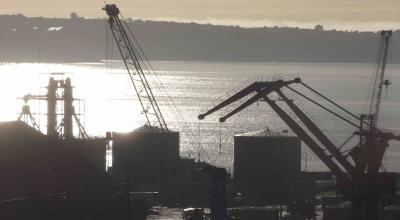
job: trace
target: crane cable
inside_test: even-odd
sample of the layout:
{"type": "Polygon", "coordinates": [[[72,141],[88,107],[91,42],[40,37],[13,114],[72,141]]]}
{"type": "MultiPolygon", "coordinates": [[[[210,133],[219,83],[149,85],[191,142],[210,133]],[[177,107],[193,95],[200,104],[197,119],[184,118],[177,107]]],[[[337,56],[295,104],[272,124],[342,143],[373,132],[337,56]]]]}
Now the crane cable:
{"type": "MultiPolygon", "coordinates": [[[[175,117],[175,122],[177,118],[182,119],[184,118],[183,114],[182,113],[177,106],[170,95],[169,95],[168,91],[162,82],[159,77],[146,54],[145,54],[143,49],[140,45],[133,30],[129,26],[121,12],[120,13],[121,17],[124,24],[133,40],[133,46],[135,47],[139,60],[138,60],[143,66],[147,72],[155,81],[158,85],[160,90],[163,94],[165,96],[165,100],[169,106],[171,106],[173,114],[170,114],[175,117]],[[174,114],[178,114],[178,117],[175,116],[174,114]]],[[[197,132],[193,132],[193,128],[189,127],[185,123],[181,123],[183,130],[190,131],[186,133],[195,133],[197,132]]],[[[205,153],[208,160],[211,160],[211,158],[207,151],[201,146],[203,145],[198,145],[200,149],[199,150],[205,153]]],[[[188,138],[189,142],[189,144],[193,145],[195,141],[188,138]]]]}
{"type": "MultiPolygon", "coordinates": [[[[295,89],[287,85],[286,87],[297,94],[309,101],[321,108],[325,110],[330,113],[346,122],[351,125],[357,128],[359,127],[358,125],[352,122],[346,118],[331,110],[319,103],[313,100],[307,96],[301,93],[295,89]]],[[[335,104],[338,106],[340,105],[335,104]]],[[[334,103],[333,100],[332,103],[334,103]]],[[[311,87],[310,89],[312,89],[311,87]]],[[[317,94],[319,94],[318,92],[317,94]]]]}
{"type": "Polygon", "coordinates": [[[301,82],[299,83],[308,89],[322,98],[335,106],[346,113],[354,118],[354,119],[359,120],[360,120],[360,117],[359,117],[353,113],[343,107],[327,97],[317,91],[308,85],[303,82],[301,82]]]}

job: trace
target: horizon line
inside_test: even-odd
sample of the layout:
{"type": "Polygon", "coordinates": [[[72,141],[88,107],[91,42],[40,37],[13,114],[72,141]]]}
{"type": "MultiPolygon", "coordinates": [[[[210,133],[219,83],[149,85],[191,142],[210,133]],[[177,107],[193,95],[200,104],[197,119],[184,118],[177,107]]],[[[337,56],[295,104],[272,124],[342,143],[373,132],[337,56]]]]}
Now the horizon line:
{"type": "MultiPolygon", "coordinates": [[[[392,31],[400,30],[400,22],[392,21],[342,21],[332,20],[310,21],[305,21],[285,20],[277,21],[270,19],[261,19],[257,20],[253,19],[244,19],[222,18],[213,18],[213,17],[201,19],[186,19],[171,17],[154,17],[150,18],[128,17],[124,19],[131,19],[134,21],[138,21],[171,22],[186,24],[193,23],[203,25],[209,25],[233,27],[250,28],[289,28],[314,29],[318,25],[322,26],[324,31],[340,31],[363,32],[377,32],[383,30],[394,30],[392,31]]],[[[0,16],[23,16],[27,18],[61,19],[71,19],[71,17],[55,17],[33,16],[27,16],[21,13],[16,13],[12,14],[0,14],[0,16]]],[[[81,16],[80,19],[107,19],[107,17],[89,17],[81,16]]]]}

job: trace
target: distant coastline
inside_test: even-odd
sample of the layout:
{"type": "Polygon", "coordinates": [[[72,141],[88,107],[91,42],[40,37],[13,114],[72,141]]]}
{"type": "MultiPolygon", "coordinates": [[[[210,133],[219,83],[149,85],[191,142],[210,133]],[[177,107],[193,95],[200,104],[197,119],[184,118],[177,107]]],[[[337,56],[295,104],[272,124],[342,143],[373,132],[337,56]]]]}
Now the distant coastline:
{"type": "MultiPolygon", "coordinates": [[[[372,32],[325,31],[322,25],[318,25],[313,29],[307,29],[280,27],[246,28],[235,26],[227,26],[204,24],[133,20],[129,19],[128,22],[134,31],[145,52],[152,61],[188,61],[211,62],[261,62],[284,63],[375,63],[379,38],[377,33],[372,32]]],[[[111,35],[107,35],[107,19],[87,19],[74,15],[70,19],[60,18],[26,17],[20,14],[16,15],[0,15],[0,62],[39,62],[56,63],[99,62],[106,59],[119,59],[119,54],[115,47],[106,54],[107,40],[112,43],[111,35]]],[[[396,30],[393,36],[388,63],[400,63],[400,31],[396,30]]]]}

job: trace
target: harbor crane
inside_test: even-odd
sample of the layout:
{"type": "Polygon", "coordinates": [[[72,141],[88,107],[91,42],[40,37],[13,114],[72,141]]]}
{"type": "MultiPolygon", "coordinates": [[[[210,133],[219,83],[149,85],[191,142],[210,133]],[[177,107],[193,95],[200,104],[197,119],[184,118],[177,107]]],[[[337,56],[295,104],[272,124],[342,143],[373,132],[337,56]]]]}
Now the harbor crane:
{"type": "Polygon", "coordinates": [[[160,128],[164,132],[169,132],[167,125],[147,79],[145,68],[146,66],[143,62],[146,57],[142,56],[143,52],[139,45],[136,42],[136,40],[126,21],[122,18],[120,18],[120,9],[114,4],[105,4],[107,5],[103,8],[109,17],[108,21],[110,30],[111,30],[112,34],[132,83],[143,113],[149,126],[152,130],[156,127],[160,128]]]}
{"type": "Polygon", "coordinates": [[[371,129],[375,129],[377,126],[381,100],[383,87],[385,86],[386,88],[392,83],[387,79],[385,79],[385,73],[388,54],[389,49],[390,39],[392,35],[392,31],[391,30],[387,31],[381,31],[381,38],[378,55],[378,59],[379,59],[373,85],[372,93],[369,111],[371,129]]]}
{"type": "Polygon", "coordinates": [[[360,130],[357,134],[361,137],[360,138],[359,148],[355,148],[352,153],[352,157],[360,157],[363,148],[366,149],[370,149],[369,160],[374,162],[368,165],[364,162],[357,163],[357,169],[361,171],[367,169],[372,172],[377,172],[381,166],[385,151],[388,145],[384,144],[379,147],[374,148],[369,146],[377,145],[376,137],[381,135],[381,132],[378,128],[378,118],[380,110],[381,99],[384,85],[386,88],[392,83],[387,79],[385,79],[385,74],[386,66],[388,55],[390,39],[392,35],[392,31],[391,30],[387,31],[381,31],[381,37],[379,46],[378,59],[378,63],[373,83],[372,92],[369,109],[368,115],[362,114],[360,118],[360,130]],[[364,125],[367,128],[363,128],[364,125]]]}
{"type": "Polygon", "coordinates": [[[259,81],[251,84],[204,113],[197,116],[200,120],[225,107],[246,97],[251,97],[234,109],[218,120],[223,123],[229,118],[256,102],[261,101],[266,102],[271,108],[285,123],[318,157],[331,171],[336,177],[342,190],[351,197],[353,219],[360,220],[373,220],[378,219],[378,197],[383,193],[393,193],[395,186],[395,177],[389,173],[378,172],[382,162],[385,149],[389,146],[388,142],[392,140],[400,141],[400,136],[376,128],[382,88],[390,83],[384,79],[384,73],[390,32],[382,32],[381,59],[377,73],[370,111],[369,120],[365,120],[364,116],[359,117],[306,84],[299,77],[292,80],[259,81]],[[350,137],[359,136],[361,141],[355,146],[351,146],[347,149],[342,148],[350,141],[346,140],[341,146],[335,145],[313,120],[296,104],[296,98],[289,97],[285,94],[286,90],[329,113],[352,127],[356,130],[350,137]],[[330,108],[311,98],[292,85],[297,85],[320,98],[326,102],[330,103],[330,108]],[[281,107],[286,104],[287,110],[281,107]]]}

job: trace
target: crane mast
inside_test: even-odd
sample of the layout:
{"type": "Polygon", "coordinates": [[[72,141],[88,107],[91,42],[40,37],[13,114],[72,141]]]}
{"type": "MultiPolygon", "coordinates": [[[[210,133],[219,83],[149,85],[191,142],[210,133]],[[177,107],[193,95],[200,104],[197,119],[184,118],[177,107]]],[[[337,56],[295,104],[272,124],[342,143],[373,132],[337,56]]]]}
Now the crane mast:
{"type": "Polygon", "coordinates": [[[160,128],[164,132],[168,132],[168,128],[151,88],[146,77],[144,67],[140,55],[140,48],[135,47],[134,41],[132,39],[129,34],[133,35],[125,21],[119,18],[120,12],[115,4],[108,4],[103,8],[109,17],[109,26],[116,44],[120,53],[127,71],[129,75],[143,112],[142,112],[145,116],[147,123],[152,130],[156,127],[160,128]]]}
{"type": "Polygon", "coordinates": [[[370,129],[372,130],[376,128],[377,126],[381,100],[383,86],[390,86],[390,81],[384,79],[386,65],[390,40],[392,34],[392,30],[388,31],[381,31],[381,39],[379,47],[378,57],[379,59],[374,81],[371,100],[370,105],[369,114],[371,122],[370,123],[370,129]]]}

